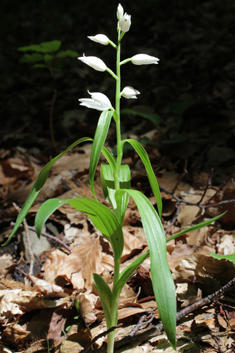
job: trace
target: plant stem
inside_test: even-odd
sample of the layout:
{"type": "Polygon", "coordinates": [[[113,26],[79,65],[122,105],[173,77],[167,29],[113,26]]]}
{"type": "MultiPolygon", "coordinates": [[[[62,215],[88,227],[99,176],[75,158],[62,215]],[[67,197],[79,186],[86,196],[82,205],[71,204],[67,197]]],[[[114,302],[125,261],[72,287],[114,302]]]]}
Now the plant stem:
{"type": "Polygon", "coordinates": [[[114,177],[115,187],[116,190],[120,189],[120,183],[119,179],[122,156],[121,136],[120,117],[120,94],[121,80],[120,65],[121,41],[120,34],[120,30],[118,27],[118,42],[117,49],[116,70],[116,74],[117,78],[116,83],[116,98],[115,102],[116,118],[116,128],[117,148],[117,156],[116,169],[114,177]]]}
{"type": "Polygon", "coordinates": [[[107,336],[108,340],[107,338],[107,353],[113,353],[114,351],[114,345],[115,331],[110,332],[107,336]]]}
{"type": "MultiPolygon", "coordinates": [[[[120,171],[123,153],[122,152],[121,136],[120,115],[120,98],[121,76],[120,68],[121,38],[121,32],[118,25],[118,43],[117,47],[116,70],[116,97],[115,102],[116,128],[117,150],[117,154],[116,167],[114,175],[115,190],[120,189],[120,171]]],[[[118,311],[117,311],[119,297],[118,293],[115,294],[112,290],[112,296],[111,309],[110,311],[112,319],[111,327],[117,325],[118,317],[118,311]]],[[[120,266],[120,258],[114,258],[114,270],[113,289],[119,278],[120,266]]],[[[113,331],[108,334],[107,353],[114,353],[114,345],[115,331],[113,331]]]]}

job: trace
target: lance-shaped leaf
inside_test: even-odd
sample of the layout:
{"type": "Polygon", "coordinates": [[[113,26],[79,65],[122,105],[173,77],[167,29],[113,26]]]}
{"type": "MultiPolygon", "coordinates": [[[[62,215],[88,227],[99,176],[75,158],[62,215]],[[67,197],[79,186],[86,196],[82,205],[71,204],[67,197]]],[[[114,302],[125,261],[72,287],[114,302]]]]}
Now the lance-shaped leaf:
{"type": "Polygon", "coordinates": [[[213,253],[208,254],[210,255],[216,259],[220,260],[223,259],[229,260],[229,261],[233,262],[234,265],[235,263],[235,254],[225,255],[221,255],[213,253]]]}
{"type": "Polygon", "coordinates": [[[115,259],[120,260],[122,254],[124,242],[123,237],[122,229],[119,221],[115,214],[107,207],[100,203],[94,200],[86,198],[58,199],[54,198],[46,201],[40,208],[36,216],[35,223],[35,228],[38,236],[40,237],[43,225],[44,225],[48,218],[52,213],[66,202],[72,206],[77,210],[82,212],[88,215],[91,220],[93,224],[103,235],[111,244],[114,252],[115,259]]]}
{"type": "Polygon", "coordinates": [[[77,145],[83,142],[88,141],[92,141],[92,139],[88,137],[84,137],[76,141],[61,153],[55,157],[41,170],[36,179],[24,204],[22,207],[20,212],[17,218],[15,225],[11,234],[7,241],[1,246],[3,246],[7,245],[27,214],[30,208],[46,181],[49,174],[51,168],[57,160],[63,156],[64,154],[77,145]]]}
{"type": "Polygon", "coordinates": [[[103,154],[107,160],[112,169],[113,173],[115,171],[116,165],[116,160],[112,153],[104,146],[103,145],[102,152],[103,154]]]}
{"type": "Polygon", "coordinates": [[[202,222],[191,227],[183,230],[175,234],[167,239],[167,242],[169,242],[169,241],[185,234],[202,228],[208,225],[217,220],[224,215],[227,211],[224,212],[224,213],[206,221],[202,222]]]}
{"type": "Polygon", "coordinates": [[[123,146],[125,142],[127,142],[132,145],[132,146],[136,151],[141,159],[145,167],[150,184],[154,195],[156,199],[159,215],[161,218],[162,208],[162,203],[160,191],[158,183],[155,175],[152,168],[148,155],[144,148],[139,142],[132,139],[127,139],[122,141],[123,146]]]}
{"type": "Polygon", "coordinates": [[[90,158],[89,177],[90,186],[94,197],[97,199],[95,194],[94,185],[94,178],[95,172],[101,152],[106,138],[111,120],[113,113],[113,111],[103,111],[100,116],[95,134],[90,158]]]}
{"type": "Polygon", "coordinates": [[[164,230],[158,214],[148,199],[140,191],[124,189],[116,191],[116,199],[117,203],[120,202],[123,193],[127,193],[134,199],[140,214],[143,226],[149,247],[151,266],[151,273],[153,288],[159,311],[167,336],[174,350],[176,346],[176,301],[175,288],[171,273],[167,261],[166,242],[164,230]]]}
{"type": "MultiPolygon", "coordinates": [[[[114,178],[113,171],[110,165],[104,164],[103,165],[102,163],[100,173],[101,171],[101,179],[103,191],[105,197],[107,200],[108,198],[111,205],[121,224],[123,223],[123,221],[127,205],[129,200],[129,196],[128,194],[124,194],[122,198],[122,201],[118,204],[116,203],[115,196],[115,191],[116,193],[114,182],[114,178]]],[[[130,189],[130,169],[128,165],[121,165],[120,172],[119,180],[120,182],[120,188],[123,189],[130,189]]]]}
{"type": "Polygon", "coordinates": [[[104,313],[106,321],[107,328],[109,329],[112,325],[111,307],[112,297],[112,293],[109,287],[102,277],[97,274],[93,274],[93,278],[96,286],[97,287],[104,313]]]}

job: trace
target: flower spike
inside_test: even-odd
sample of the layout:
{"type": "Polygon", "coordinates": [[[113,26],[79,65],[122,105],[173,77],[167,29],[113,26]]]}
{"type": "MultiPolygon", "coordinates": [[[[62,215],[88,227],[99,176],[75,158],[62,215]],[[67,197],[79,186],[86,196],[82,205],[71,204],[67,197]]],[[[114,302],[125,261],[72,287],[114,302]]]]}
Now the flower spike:
{"type": "Polygon", "coordinates": [[[89,108],[94,109],[101,111],[109,110],[112,106],[110,101],[107,96],[99,92],[93,92],[93,93],[88,91],[88,92],[91,96],[91,98],[87,98],[79,99],[80,103],[81,101],[80,105],[85,106],[89,108]]]}
{"type": "Polygon", "coordinates": [[[77,58],[89,66],[98,71],[100,71],[104,72],[107,68],[106,64],[100,59],[99,58],[94,56],[90,56],[86,57],[84,53],[82,57],[77,58]]]}

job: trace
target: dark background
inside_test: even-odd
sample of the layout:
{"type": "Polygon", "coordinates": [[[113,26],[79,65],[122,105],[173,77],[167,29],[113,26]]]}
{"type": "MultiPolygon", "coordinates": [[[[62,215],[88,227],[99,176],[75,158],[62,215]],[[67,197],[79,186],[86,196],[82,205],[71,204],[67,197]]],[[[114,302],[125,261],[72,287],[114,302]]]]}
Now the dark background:
{"type": "MultiPolygon", "coordinates": [[[[142,52],[160,58],[160,65],[136,66],[129,63],[122,67],[122,86],[131,85],[142,93],[137,100],[122,100],[122,108],[138,109],[145,112],[158,114],[161,119],[159,127],[163,133],[157,145],[162,157],[167,157],[175,168],[181,169],[186,157],[191,173],[208,172],[214,167],[214,182],[221,182],[232,172],[235,159],[235,119],[234,115],[235,101],[235,4],[234,0],[220,1],[161,0],[125,1],[121,3],[125,11],[132,16],[131,28],[122,41],[122,60],[142,52]]],[[[63,1],[50,0],[1,1],[1,20],[0,24],[1,38],[0,56],[1,134],[0,147],[5,149],[20,146],[28,149],[37,147],[42,154],[52,150],[49,128],[49,112],[54,89],[58,91],[54,113],[54,131],[59,150],[81,136],[92,136],[100,113],[79,106],[78,98],[88,97],[87,90],[101,92],[107,95],[114,105],[115,82],[109,74],[95,71],[74,58],[64,58],[62,71],[53,79],[47,69],[31,69],[29,64],[18,63],[22,55],[16,48],[57,39],[62,41],[61,49],[70,49],[78,52],[79,56],[86,54],[100,57],[115,72],[115,50],[110,46],[103,46],[89,40],[86,36],[102,33],[107,35],[111,40],[116,41],[116,11],[119,1],[83,1],[76,0],[63,1]]],[[[122,131],[140,135],[157,127],[153,123],[134,115],[123,114],[122,131]]]]}

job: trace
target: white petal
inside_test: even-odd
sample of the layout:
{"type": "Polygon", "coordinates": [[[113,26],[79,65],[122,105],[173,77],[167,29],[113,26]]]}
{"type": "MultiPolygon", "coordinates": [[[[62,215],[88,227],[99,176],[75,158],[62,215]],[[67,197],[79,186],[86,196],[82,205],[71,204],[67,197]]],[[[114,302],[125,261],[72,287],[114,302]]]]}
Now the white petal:
{"type": "Polygon", "coordinates": [[[128,32],[130,28],[131,24],[131,16],[126,13],[125,13],[121,19],[120,22],[120,28],[122,32],[128,32]]]}
{"type": "Polygon", "coordinates": [[[100,44],[105,45],[109,44],[109,38],[105,35],[102,34],[98,34],[94,36],[88,36],[89,39],[100,44]]]}
{"type": "Polygon", "coordinates": [[[105,63],[100,59],[98,57],[90,56],[86,57],[84,54],[83,57],[81,57],[77,58],[89,66],[98,71],[105,71],[107,67],[105,63]]]}
{"type": "Polygon", "coordinates": [[[100,111],[109,110],[111,107],[111,103],[107,96],[99,92],[94,92],[92,93],[88,91],[88,92],[91,96],[91,98],[83,98],[78,100],[81,102],[80,105],[85,106],[89,108],[95,109],[100,111]]]}
{"type": "Polygon", "coordinates": [[[119,3],[117,10],[117,18],[119,21],[122,17],[124,13],[124,10],[121,4],[119,3]]]}
{"type": "Polygon", "coordinates": [[[134,99],[132,98],[136,99],[137,98],[136,95],[140,94],[140,92],[132,87],[130,86],[126,86],[121,93],[122,96],[128,99],[134,99]]]}
{"type": "Polygon", "coordinates": [[[138,54],[132,57],[132,63],[136,65],[155,64],[158,64],[159,59],[155,57],[149,55],[143,54],[138,54]]]}

